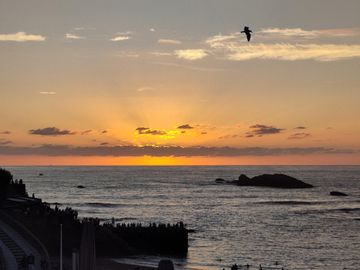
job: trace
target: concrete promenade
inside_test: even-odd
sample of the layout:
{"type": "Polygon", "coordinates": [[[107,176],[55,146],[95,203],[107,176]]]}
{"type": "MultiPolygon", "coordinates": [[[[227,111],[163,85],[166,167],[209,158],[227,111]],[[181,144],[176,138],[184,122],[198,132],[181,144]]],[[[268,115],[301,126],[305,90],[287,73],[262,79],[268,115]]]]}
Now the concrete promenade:
{"type": "Polygon", "coordinates": [[[14,270],[21,269],[20,267],[23,256],[33,255],[35,258],[34,270],[41,270],[41,260],[43,259],[38,251],[26,240],[17,232],[7,224],[4,221],[0,220],[0,246],[3,252],[5,260],[5,265],[7,270],[14,270]]]}

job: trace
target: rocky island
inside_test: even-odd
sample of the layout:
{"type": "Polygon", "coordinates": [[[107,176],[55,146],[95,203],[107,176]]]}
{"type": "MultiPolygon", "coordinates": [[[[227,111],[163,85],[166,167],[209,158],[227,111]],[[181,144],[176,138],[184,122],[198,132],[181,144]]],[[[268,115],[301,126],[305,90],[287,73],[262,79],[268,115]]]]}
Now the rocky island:
{"type": "Polygon", "coordinates": [[[251,178],[245,175],[246,174],[241,174],[237,180],[227,181],[221,178],[218,178],[214,181],[219,184],[231,184],[239,186],[259,186],[264,187],[283,188],[290,189],[309,188],[314,187],[310,184],[309,184],[290,176],[283,174],[265,174],[257,176],[251,178]]]}

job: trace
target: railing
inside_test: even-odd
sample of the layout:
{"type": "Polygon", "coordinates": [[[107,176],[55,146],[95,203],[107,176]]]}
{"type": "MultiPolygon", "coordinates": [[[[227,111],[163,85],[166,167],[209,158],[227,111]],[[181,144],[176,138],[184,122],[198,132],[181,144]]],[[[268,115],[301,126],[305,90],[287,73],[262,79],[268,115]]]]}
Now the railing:
{"type": "Polygon", "coordinates": [[[47,263],[43,266],[45,270],[50,269],[50,257],[47,250],[40,240],[30,231],[24,226],[9,215],[2,210],[0,210],[0,217],[3,221],[9,225],[17,232],[35,248],[46,262],[47,263]]]}

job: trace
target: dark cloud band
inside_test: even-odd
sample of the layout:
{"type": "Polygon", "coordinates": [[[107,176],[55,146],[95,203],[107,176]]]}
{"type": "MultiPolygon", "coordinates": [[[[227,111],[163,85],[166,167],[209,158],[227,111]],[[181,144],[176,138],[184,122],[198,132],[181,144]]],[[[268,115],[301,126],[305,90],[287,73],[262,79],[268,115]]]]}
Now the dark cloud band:
{"type": "Polygon", "coordinates": [[[59,128],[53,127],[45,127],[47,128],[33,129],[29,130],[29,134],[33,135],[50,136],[56,136],[69,135],[73,135],[76,133],[69,130],[60,130],[59,128]]]}
{"type": "Polygon", "coordinates": [[[195,127],[192,127],[192,126],[188,124],[183,124],[185,125],[181,125],[176,128],[179,129],[192,129],[195,127]]]}
{"type": "Polygon", "coordinates": [[[297,148],[275,148],[253,147],[240,148],[226,147],[207,147],[203,146],[195,147],[166,146],[109,146],[78,147],[66,145],[43,145],[35,147],[22,147],[8,146],[0,146],[0,155],[33,155],[56,156],[146,156],[173,156],[178,157],[207,156],[211,157],[230,156],[252,156],[297,155],[326,154],[346,154],[359,153],[359,151],[353,150],[319,147],[297,148]]]}
{"type": "Polygon", "coordinates": [[[247,132],[246,135],[247,138],[250,138],[255,136],[260,137],[265,135],[276,134],[281,133],[284,129],[266,125],[257,124],[255,125],[250,126],[251,131],[247,132]]]}
{"type": "Polygon", "coordinates": [[[168,134],[166,132],[161,130],[156,130],[155,128],[155,130],[145,127],[139,127],[135,130],[139,133],[137,134],[144,135],[164,135],[168,134]]]}

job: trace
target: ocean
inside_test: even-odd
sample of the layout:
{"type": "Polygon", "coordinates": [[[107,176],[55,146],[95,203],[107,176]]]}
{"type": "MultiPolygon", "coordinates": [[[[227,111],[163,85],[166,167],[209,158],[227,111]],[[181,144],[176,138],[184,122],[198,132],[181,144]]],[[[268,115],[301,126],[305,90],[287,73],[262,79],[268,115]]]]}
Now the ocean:
{"type": "MultiPolygon", "coordinates": [[[[62,207],[71,207],[78,210],[80,217],[97,217],[105,221],[114,217],[117,222],[125,223],[140,222],[147,224],[151,222],[172,223],[182,221],[196,232],[189,235],[189,251],[186,258],[172,258],[178,269],[219,269],[228,268],[235,263],[239,265],[249,264],[258,270],[258,266],[289,269],[360,269],[360,166],[189,166],[165,167],[151,166],[145,167],[129,166],[107,167],[51,167],[5,167],[13,173],[15,178],[23,179],[27,186],[28,192],[50,203],[60,203],[62,207]],[[220,177],[228,180],[235,179],[242,173],[252,176],[267,173],[284,173],[314,185],[316,188],[291,190],[260,187],[244,187],[216,184],[214,180],[220,177]],[[336,197],[328,195],[331,190],[335,190],[347,193],[349,197],[336,197]],[[76,185],[84,185],[85,189],[77,189],[76,185]]],[[[160,260],[157,256],[137,256],[139,257],[115,258],[122,262],[155,265],[160,260]]]]}

